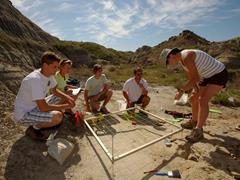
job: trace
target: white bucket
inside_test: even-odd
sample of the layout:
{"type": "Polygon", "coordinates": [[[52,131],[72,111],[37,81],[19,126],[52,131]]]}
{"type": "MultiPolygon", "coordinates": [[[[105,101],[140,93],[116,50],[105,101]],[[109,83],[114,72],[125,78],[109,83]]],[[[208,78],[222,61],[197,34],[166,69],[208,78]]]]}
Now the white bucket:
{"type": "Polygon", "coordinates": [[[123,100],[117,100],[118,106],[118,110],[120,111],[125,110],[127,105],[125,101],[123,100]]]}

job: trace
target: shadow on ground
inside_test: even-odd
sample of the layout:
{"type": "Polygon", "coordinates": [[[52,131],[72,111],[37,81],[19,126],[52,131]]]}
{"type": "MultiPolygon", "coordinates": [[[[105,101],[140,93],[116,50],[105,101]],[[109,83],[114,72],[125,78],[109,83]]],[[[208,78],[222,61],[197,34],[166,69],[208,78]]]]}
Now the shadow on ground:
{"type": "Polygon", "coordinates": [[[58,162],[49,156],[44,156],[43,153],[47,151],[47,147],[45,144],[45,142],[35,141],[26,136],[24,136],[17,140],[13,145],[9,154],[4,175],[6,180],[39,179],[39,180],[46,179],[54,179],[63,180],[67,178],[65,175],[65,171],[73,165],[77,164],[81,161],[81,157],[78,152],[79,152],[79,147],[76,142],[75,137],[82,138],[85,132],[84,126],[78,127],[78,129],[74,127],[71,122],[66,119],[65,118],[64,122],[58,130],[58,134],[55,138],[61,137],[66,139],[74,144],[74,149],[72,155],[67,159],[63,165],[58,164],[58,162]]]}

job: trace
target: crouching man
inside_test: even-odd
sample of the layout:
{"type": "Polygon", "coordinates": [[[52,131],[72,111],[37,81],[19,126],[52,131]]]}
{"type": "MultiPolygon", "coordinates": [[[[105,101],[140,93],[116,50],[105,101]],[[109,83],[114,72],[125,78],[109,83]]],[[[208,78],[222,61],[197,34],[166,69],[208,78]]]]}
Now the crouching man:
{"type": "Polygon", "coordinates": [[[150,97],[148,95],[148,86],[146,80],[142,78],[142,69],[139,67],[138,67],[134,69],[134,77],[133,77],[129,79],[124,83],[123,90],[123,95],[126,100],[127,104],[127,108],[135,107],[133,106],[136,104],[142,105],[141,106],[141,108],[144,109],[146,108],[150,101],[150,97]]]}
{"type": "Polygon", "coordinates": [[[105,75],[105,74],[102,73],[102,66],[98,64],[95,64],[93,68],[93,76],[92,76],[86,81],[84,95],[86,106],[86,111],[94,113],[98,113],[98,111],[103,112],[101,113],[107,114],[109,113],[108,109],[106,107],[107,103],[109,102],[111,98],[113,93],[112,92],[108,87],[107,83],[107,79],[105,75]],[[103,101],[103,103],[101,107],[100,106],[100,102],[103,101]]]}
{"type": "Polygon", "coordinates": [[[56,90],[57,84],[54,76],[58,68],[60,60],[58,56],[51,52],[45,52],[41,59],[41,68],[33,71],[23,79],[15,101],[14,113],[16,122],[22,125],[30,126],[26,129],[26,134],[34,139],[44,140],[47,138],[42,131],[44,128],[48,128],[53,127],[58,125],[62,122],[63,112],[66,109],[73,108],[75,105],[73,98],[57,89],[56,90]],[[47,96],[49,89],[53,95],[47,96]]]}

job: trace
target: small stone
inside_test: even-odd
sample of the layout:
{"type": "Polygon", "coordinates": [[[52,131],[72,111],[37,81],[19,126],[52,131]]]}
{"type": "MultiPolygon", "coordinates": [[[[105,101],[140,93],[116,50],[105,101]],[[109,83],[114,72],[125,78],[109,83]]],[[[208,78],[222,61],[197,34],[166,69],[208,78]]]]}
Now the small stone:
{"type": "Polygon", "coordinates": [[[187,159],[197,162],[198,162],[198,158],[196,156],[192,155],[187,159]]]}
{"type": "Polygon", "coordinates": [[[48,154],[48,151],[47,153],[46,151],[42,153],[44,157],[45,155],[45,158],[48,154]]]}

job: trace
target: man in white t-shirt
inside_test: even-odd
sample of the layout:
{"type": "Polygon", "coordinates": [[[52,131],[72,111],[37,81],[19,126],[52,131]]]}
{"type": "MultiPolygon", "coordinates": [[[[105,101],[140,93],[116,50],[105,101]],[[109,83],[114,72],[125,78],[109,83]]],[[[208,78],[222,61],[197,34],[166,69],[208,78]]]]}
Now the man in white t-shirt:
{"type": "Polygon", "coordinates": [[[102,66],[98,64],[95,64],[93,68],[93,73],[94,75],[87,79],[85,86],[84,97],[86,105],[86,111],[90,112],[97,113],[99,109],[102,113],[107,114],[109,113],[108,108],[107,110],[106,105],[110,100],[111,98],[113,93],[112,92],[108,87],[107,84],[107,79],[105,75],[105,74],[102,73],[102,66]],[[103,101],[104,101],[101,107],[101,109],[100,106],[100,102],[103,101]]]}
{"type": "Polygon", "coordinates": [[[23,79],[15,101],[14,113],[16,122],[20,124],[30,126],[26,131],[26,135],[36,139],[46,140],[46,136],[42,133],[41,129],[52,127],[60,124],[62,120],[62,111],[66,109],[73,108],[75,105],[73,98],[57,89],[56,90],[57,84],[54,75],[58,68],[60,59],[52,52],[45,52],[41,59],[41,69],[36,70],[32,72],[23,79]],[[52,95],[46,96],[51,89],[52,95]]]}
{"type": "Polygon", "coordinates": [[[146,80],[142,78],[142,69],[139,67],[138,67],[134,69],[134,77],[133,77],[129,79],[124,83],[123,90],[123,95],[127,102],[127,108],[133,107],[136,104],[140,104],[142,109],[145,109],[147,105],[148,105],[150,101],[150,97],[148,95],[148,86],[146,80]]]}

